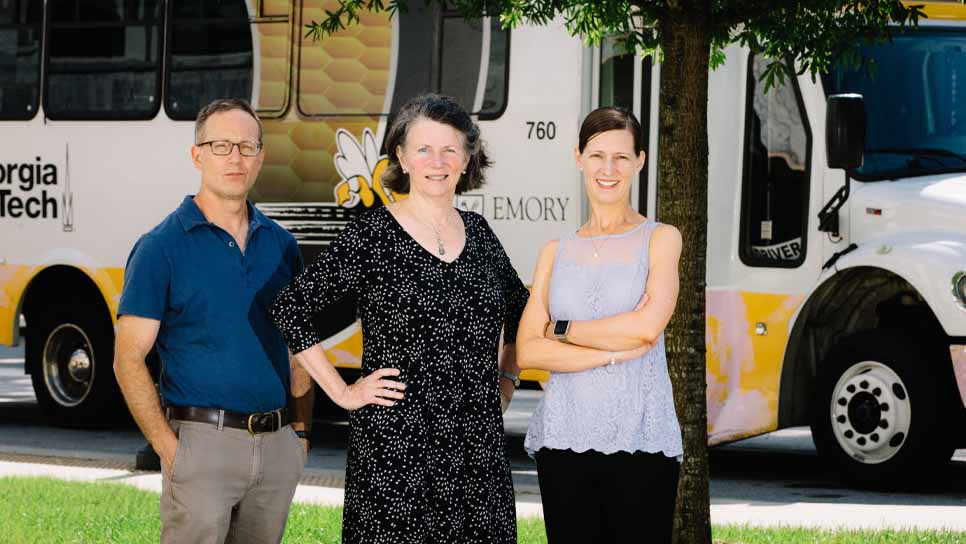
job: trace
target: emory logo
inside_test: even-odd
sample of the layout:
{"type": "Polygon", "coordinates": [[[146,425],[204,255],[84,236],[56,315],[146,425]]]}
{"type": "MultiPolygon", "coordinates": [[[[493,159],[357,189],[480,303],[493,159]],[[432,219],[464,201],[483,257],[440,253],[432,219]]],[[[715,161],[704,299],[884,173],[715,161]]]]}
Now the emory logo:
{"type": "Polygon", "coordinates": [[[36,157],[35,163],[19,163],[0,164],[0,218],[19,218],[25,215],[29,218],[58,218],[58,200],[47,192],[46,187],[58,185],[58,171],[56,165],[43,162],[42,157],[36,157]],[[14,195],[14,189],[18,190],[22,195],[14,195]]]}
{"type": "Polygon", "coordinates": [[[365,207],[371,207],[377,197],[384,205],[401,199],[406,196],[394,192],[382,186],[381,177],[388,164],[388,156],[379,154],[374,135],[369,128],[363,130],[362,144],[348,131],[340,128],[335,135],[338,151],[334,158],[334,164],[342,179],[335,187],[334,194],[337,205],[346,208],[353,208],[361,204],[365,207]]]}

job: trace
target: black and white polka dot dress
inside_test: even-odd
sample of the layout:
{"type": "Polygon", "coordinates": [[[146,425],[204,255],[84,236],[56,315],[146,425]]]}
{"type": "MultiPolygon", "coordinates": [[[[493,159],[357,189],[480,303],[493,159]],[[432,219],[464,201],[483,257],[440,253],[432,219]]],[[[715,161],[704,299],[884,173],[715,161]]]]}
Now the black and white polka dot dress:
{"type": "Polygon", "coordinates": [[[343,527],[344,543],[516,543],[514,498],[502,422],[497,357],[501,326],[507,343],[515,340],[516,331],[528,294],[494,233],[480,215],[460,211],[466,233],[466,247],[455,261],[447,264],[418,244],[384,207],[379,207],[356,218],[313,264],[279,295],[272,312],[294,354],[321,341],[310,325],[312,316],[345,297],[355,296],[363,333],[362,369],[365,375],[379,368],[399,368],[401,381],[407,384],[406,398],[392,407],[368,406],[351,413],[343,527]]]}

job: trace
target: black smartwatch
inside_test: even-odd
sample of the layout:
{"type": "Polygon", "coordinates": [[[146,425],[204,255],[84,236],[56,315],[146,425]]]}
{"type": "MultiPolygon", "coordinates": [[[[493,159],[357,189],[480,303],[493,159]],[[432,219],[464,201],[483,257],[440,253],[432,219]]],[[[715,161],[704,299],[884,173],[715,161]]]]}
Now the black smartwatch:
{"type": "Polygon", "coordinates": [[[570,325],[570,320],[559,320],[554,322],[553,333],[554,337],[559,340],[565,342],[570,325]]]}

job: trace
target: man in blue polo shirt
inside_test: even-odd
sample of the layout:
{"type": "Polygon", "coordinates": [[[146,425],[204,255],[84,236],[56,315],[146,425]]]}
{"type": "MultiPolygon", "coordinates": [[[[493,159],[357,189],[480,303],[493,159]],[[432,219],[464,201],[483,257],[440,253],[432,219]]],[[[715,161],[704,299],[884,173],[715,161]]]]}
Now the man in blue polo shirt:
{"type": "Polygon", "coordinates": [[[119,308],[114,367],[121,390],[137,423],[162,460],[161,541],[170,543],[279,542],[282,537],[291,501],[305,462],[305,447],[291,427],[288,405],[290,383],[298,383],[297,397],[311,390],[311,383],[301,367],[291,368],[286,343],[273,325],[268,311],[277,292],[302,270],[302,261],[296,242],[288,232],[255,209],[247,199],[263,161],[261,124],[249,103],[239,100],[218,100],[199,111],[191,154],[195,167],[202,173],[198,195],[186,197],[176,211],[138,240],[128,260],[119,308]],[[161,404],[144,359],[155,343],[162,362],[161,404]]]}

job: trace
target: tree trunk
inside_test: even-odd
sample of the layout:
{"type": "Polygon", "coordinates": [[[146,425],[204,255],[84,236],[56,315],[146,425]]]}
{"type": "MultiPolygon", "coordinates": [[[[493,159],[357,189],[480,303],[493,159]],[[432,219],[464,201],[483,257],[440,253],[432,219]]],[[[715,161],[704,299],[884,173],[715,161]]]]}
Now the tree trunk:
{"type": "Polygon", "coordinates": [[[675,544],[705,544],[711,542],[707,437],[706,369],[705,348],[705,302],[708,159],[707,117],[709,53],[710,49],[708,8],[705,2],[699,1],[677,9],[661,25],[661,46],[664,56],[661,66],[660,94],[659,173],[658,220],[678,227],[683,237],[683,250],[680,263],[681,287],[677,308],[667,329],[666,343],[676,408],[683,432],[684,456],[678,493],[675,521],[675,544]]]}

